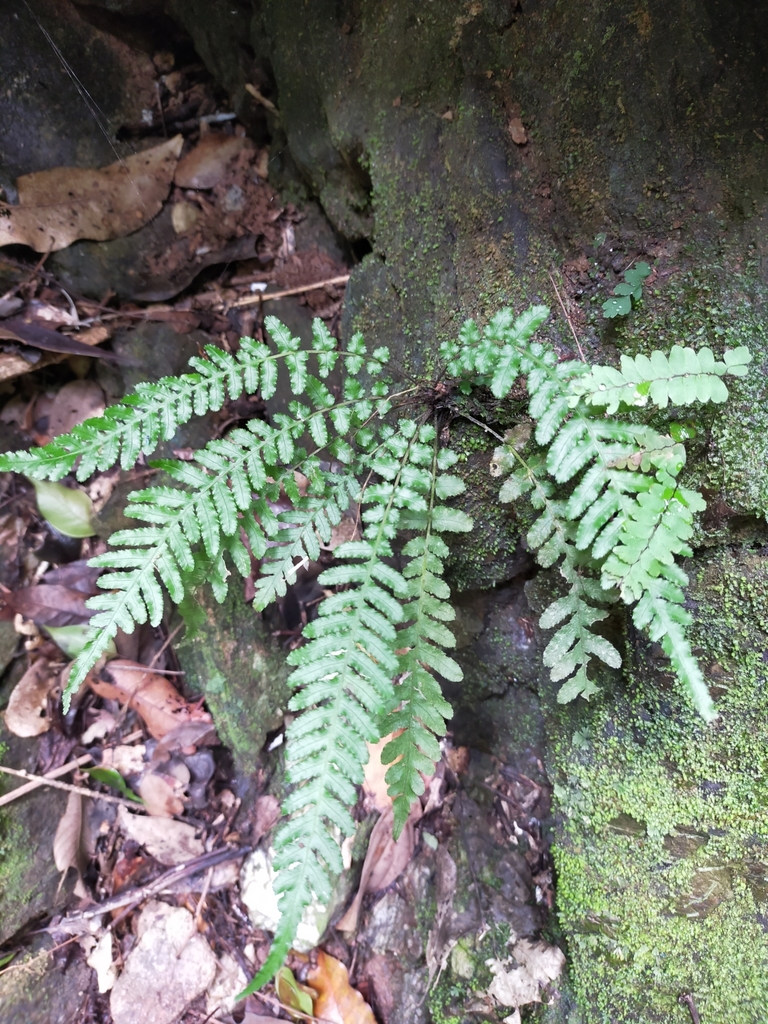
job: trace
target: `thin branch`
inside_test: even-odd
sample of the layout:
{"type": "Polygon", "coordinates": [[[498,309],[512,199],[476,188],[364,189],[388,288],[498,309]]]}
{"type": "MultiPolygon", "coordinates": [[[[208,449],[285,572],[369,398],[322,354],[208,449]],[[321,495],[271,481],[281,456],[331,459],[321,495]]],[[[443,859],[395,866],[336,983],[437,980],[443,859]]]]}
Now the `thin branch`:
{"type": "Polygon", "coordinates": [[[570,316],[565,306],[553,276],[551,272],[547,271],[549,277],[561,308],[572,334],[582,362],[587,362],[583,352],[577,335],[570,316]]]}
{"type": "Polygon", "coordinates": [[[38,776],[23,770],[19,770],[0,765],[0,772],[8,774],[35,782],[36,786],[47,786],[79,794],[94,799],[99,799],[125,806],[131,809],[146,812],[146,808],[141,804],[124,798],[101,793],[84,787],[60,782],[45,776],[38,776]]]}
{"type": "Polygon", "coordinates": [[[229,309],[258,305],[267,301],[304,293],[322,288],[329,285],[346,284],[350,277],[349,273],[309,284],[288,289],[270,294],[259,294],[247,296],[228,305],[229,309]]]}

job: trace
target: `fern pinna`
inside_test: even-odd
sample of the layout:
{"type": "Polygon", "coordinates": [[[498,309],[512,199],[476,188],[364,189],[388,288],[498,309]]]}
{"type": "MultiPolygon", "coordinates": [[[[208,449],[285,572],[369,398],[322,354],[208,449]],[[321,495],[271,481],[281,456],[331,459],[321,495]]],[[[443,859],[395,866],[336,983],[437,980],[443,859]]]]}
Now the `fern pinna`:
{"type": "Polygon", "coordinates": [[[684,632],[691,618],[683,606],[687,577],[674,558],[690,555],[693,515],[706,507],[700,494],[681,485],[677,478],[685,462],[685,447],[670,436],[616,415],[622,409],[725,401],[729,394],[722,377],[745,375],[751,356],[745,347],[726,351],[719,362],[710,351],[673,346],[668,357],[657,351],[650,356],[622,357],[620,369],[571,360],[559,361],[553,347],[532,338],[549,313],[546,306],[533,306],[515,320],[510,310],[500,311],[481,333],[473,322],[465,323],[458,342],[442,346],[451,371],[466,381],[488,386],[498,399],[506,395],[520,375],[526,375],[532,431],[511,430],[493,455],[492,473],[507,476],[499,497],[507,502],[529,494],[538,515],[526,537],[541,566],[558,565],[569,589],[541,614],[542,627],[557,628],[543,655],[554,681],[563,681],[558,696],[563,703],[597,690],[588,670],[593,657],[615,668],[622,663],[616,647],[591,629],[608,614],[605,606],[619,599],[633,606],[633,622],[661,644],[675,672],[706,721],[715,715],[708,689],[684,632]],[[538,450],[524,458],[531,432],[538,450]],[[611,419],[599,414],[604,407],[611,419]]]}
{"type": "Polygon", "coordinates": [[[217,599],[225,598],[231,568],[248,576],[254,557],[262,562],[253,606],[259,611],[284,594],[300,563],[315,559],[348,508],[357,504],[363,523],[362,538],[336,549],[336,564],[319,576],[322,584],[337,591],[321,604],[319,618],[304,631],[308,643],[291,654],[292,711],[303,711],[287,729],[286,759],[292,788],[274,844],[282,916],[270,956],[248,990],[264,984],[285,959],[304,909],[315,897],[326,902],[341,865],[339,839],[355,830],[350,811],[368,754],[366,743],[401,729],[384,751],[398,834],[424,785],[421,772],[432,773],[450,708],[441,696],[436,673],[460,680],[460,668],[442,650],[455,642],[445,623],[454,618],[442,565],[447,549],[442,534],[471,529],[469,517],[441,502],[465,490],[462,480],[448,472],[457,456],[440,446],[433,423],[404,419],[394,428],[386,419],[395,397],[381,380],[366,388],[356,377],[364,367],[369,378],[378,378],[388,352],[381,348],[368,355],[361,337],[355,334],[342,354],[320,320],[314,322],[312,347],[306,350],[275,317],[265,320],[275,348],[244,338],[236,356],[211,346],[193,364],[194,372],[141,387],[127,399],[43,448],[0,456],[0,471],[15,470],[37,479],[59,479],[71,471],[79,481],[119,460],[127,468],[194,414],[221,407],[226,397],[257,389],[265,399],[273,395],[282,366],[296,400],[270,423],[258,418],[203,447],[191,461],[160,459],[150,464],[166,477],[163,483],[131,494],[125,514],[146,524],[111,536],[109,551],[91,562],[107,570],[98,581],[104,593],[90,600],[95,611],[85,646],[71,667],[64,705],[105,655],[118,629],[130,632],[141,622],[159,623],[164,613],[164,590],[182,609],[191,610],[190,596],[201,582],[209,582],[217,599]],[[338,399],[323,382],[340,358],[347,372],[338,399]],[[410,538],[399,552],[396,538],[405,530],[410,538]],[[277,514],[273,509],[287,498],[291,507],[277,514]],[[317,361],[317,377],[308,372],[310,359],[317,361]],[[296,481],[297,469],[308,482],[300,489],[296,481]],[[298,446],[309,435],[313,451],[298,446]],[[391,564],[400,557],[402,572],[391,564]]]}

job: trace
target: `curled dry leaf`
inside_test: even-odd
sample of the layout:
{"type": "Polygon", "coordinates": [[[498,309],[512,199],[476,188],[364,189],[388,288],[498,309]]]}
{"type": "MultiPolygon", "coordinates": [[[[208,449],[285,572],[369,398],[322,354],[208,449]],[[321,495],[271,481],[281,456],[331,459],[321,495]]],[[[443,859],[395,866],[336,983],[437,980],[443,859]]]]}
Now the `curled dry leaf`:
{"type": "Polygon", "coordinates": [[[156,216],[167,196],[183,143],[182,135],[101,169],[59,168],[22,176],[17,181],[19,206],[0,205],[0,246],[18,243],[27,245],[40,253],[63,249],[79,239],[102,241],[125,236],[135,231],[156,216]]]}
{"type": "Polygon", "coordinates": [[[54,837],[53,848],[54,863],[62,875],[59,885],[60,889],[70,867],[74,867],[78,874],[78,881],[75,888],[75,893],[79,896],[86,897],[87,893],[81,879],[82,860],[81,855],[81,841],[83,824],[82,805],[82,798],[78,793],[70,792],[65,812],[60,820],[54,837]]]}
{"type": "Polygon", "coordinates": [[[332,1024],[376,1024],[375,1018],[371,1009],[359,992],[350,986],[347,968],[338,960],[319,949],[317,965],[308,975],[307,981],[319,994],[314,1004],[314,1016],[332,1024]]]}
{"type": "Polygon", "coordinates": [[[132,814],[125,806],[119,806],[117,816],[117,824],[124,834],[146,849],[148,853],[163,865],[174,866],[201,855],[205,852],[202,840],[196,837],[195,828],[191,825],[161,817],[150,817],[132,814]]]}
{"type": "Polygon", "coordinates": [[[182,725],[191,722],[212,723],[211,716],[206,712],[186,702],[167,677],[158,674],[135,662],[124,659],[117,659],[108,663],[101,671],[98,678],[90,678],[90,686],[98,694],[109,699],[114,699],[135,709],[143,719],[151,735],[156,739],[162,740],[165,736],[182,725]]]}
{"type": "Polygon", "coordinates": [[[513,945],[512,953],[517,965],[510,968],[510,959],[502,961],[494,959],[487,961],[494,978],[487,992],[501,1005],[517,1008],[541,1001],[541,989],[556,979],[560,974],[565,963],[565,956],[557,946],[552,946],[542,941],[536,943],[523,938],[513,945]]]}
{"type": "Polygon", "coordinates": [[[350,907],[336,926],[341,931],[352,932],[356,930],[362,898],[369,892],[375,892],[388,887],[403,871],[412,857],[416,842],[415,824],[421,816],[421,805],[416,801],[397,841],[393,840],[393,810],[391,806],[381,815],[372,830],[361,875],[358,891],[350,907]]]}
{"type": "Polygon", "coordinates": [[[11,695],[5,715],[6,725],[10,732],[19,737],[34,737],[49,730],[51,722],[45,715],[48,696],[58,681],[58,673],[53,670],[47,659],[41,658],[30,666],[16,685],[11,695]]]}

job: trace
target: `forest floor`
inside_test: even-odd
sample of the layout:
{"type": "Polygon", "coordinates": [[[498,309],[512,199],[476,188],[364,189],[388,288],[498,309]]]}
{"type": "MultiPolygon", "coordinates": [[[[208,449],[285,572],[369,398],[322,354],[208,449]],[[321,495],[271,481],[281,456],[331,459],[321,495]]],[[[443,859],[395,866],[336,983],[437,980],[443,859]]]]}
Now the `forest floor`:
{"type": "MultiPolygon", "coordinates": [[[[520,1021],[520,1007],[554,997],[562,953],[537,940],[554,900],[546,834],[549,791],[541,776],[535,780],[494,757],[443,742],[443,758],[397,843],[375,748],[355,813],[360,826],[329,916],[266,992],[235,1000],[268,952],[276,905],[269,859],[269,834],[279,815],[278,765],[283,728],[272,731],[258,761],[245,772],[220,739],[204,698],[205,681],[185,674],[175,648],[184,634],[169,602],[165,623],[117,637],[112,659],[91,675],[64,715],[60,699],[71,659],[84,639],[98,573],[87,561],[104,550],[126,492],[146,485],[155,471],[143,458],[134,470],[95,472],[86,483],[39,488],[15,474],[0,478],[0,646],[5,727],[0,785],[6,870],[0,872],[7,912],[0,953],[0,1008],[4,1017],[41,1023],[255,1024],[276,1019],[333,1021],[339,1024],[415,1022],[451,1008],[477,1021],[520,1021]],[[15,812],[50,789],[55,795],[46,829],[26,831],[15,812]],[[10,868],[23,855],[36,875],[25,914],[10,868]],[[466,985],[435,996],[448,961],[466,985]]],[[[45,444],[122,398],[136,382],[177,371],[208,342],[234,352],[242,335],[264,338],[263,316],[272,311],[303,327],[318,315],[336,335],[351,260],[316,208],[296,209],[268,185],[266,150],[249,139],[198,64],[159,75],[160,116],[126,128],[154,172],[146,177],[95,172],[88,186],[68,167],[48,171],[44,209],[33,176],[21,183],[0,259],[0,439],[3,451],[45,444]],[[49,252],[34,254],[24,244],[42,224],[59,252],[82,238],[115,239],[165,217],[169,231],[144,235],[142,283],[128,295],[121,281],[90,299],[50,268],[49,252]],[[80,189],[74,227],[63,215],[73,189],[80,189]]],[[[299,584],[268,623],[275,643],[286,650],[300,643],[301,624],[314,613],[299,584]]],[[[197,447],[268,409],[257,398],[228,401],[195,435],[197,447]]],[[[165,454],[188,459],[192,448],[174,438],[165,454]]],[[[252,601],[259,565],[255,560],[241,600],[252,601]]]]}

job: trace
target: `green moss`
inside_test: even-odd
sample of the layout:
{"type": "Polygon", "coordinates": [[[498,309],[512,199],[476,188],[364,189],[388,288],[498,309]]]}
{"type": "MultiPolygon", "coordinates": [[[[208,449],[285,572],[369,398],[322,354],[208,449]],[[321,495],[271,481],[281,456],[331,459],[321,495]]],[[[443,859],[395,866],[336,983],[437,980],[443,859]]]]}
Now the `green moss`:
{"type": "Polygon", "coordinates": [[[722,715],[710,728],[697,720],[657,659],[655,648],[640,642],[628,652],[628,680],[593,708],[562,711],[557,715],[555,761],[558,765],[556,796],[561,814],[556,849],[559,920],[568,937],[574,984],[581,1000],[599,1012],[596,1022],[685,1022],[687,1010],[676,1002],[681,992],[693,993],[703,1021],[762,1022],[768,994],[768,886],[768,691],[763,653],[768,647],[768,559],[750,550],[720,548],[695,558],[689,595],[697,612],[693,640],[722,715]]]}
{"type": "Polygon", "coordinates": [[[260,617],[243,599],[239,588],[233,586],[222,604],[216,604],[207,587],[199,592],[198,598],[206,619],[197,634],[178,645],[179,660],[186,673],[186,682],[190,690],[204,693],[220,737],[231,749],[238,768],[246,772],[252,771],[268,733],[280,726],[288,698],[286,664],[260,617]]]}

